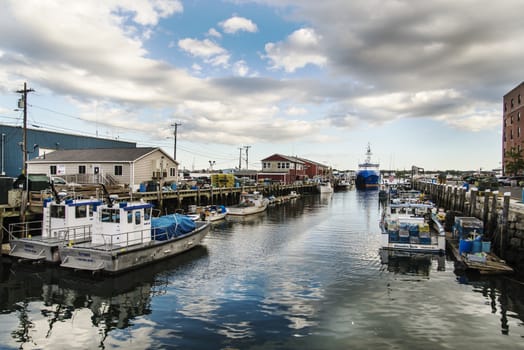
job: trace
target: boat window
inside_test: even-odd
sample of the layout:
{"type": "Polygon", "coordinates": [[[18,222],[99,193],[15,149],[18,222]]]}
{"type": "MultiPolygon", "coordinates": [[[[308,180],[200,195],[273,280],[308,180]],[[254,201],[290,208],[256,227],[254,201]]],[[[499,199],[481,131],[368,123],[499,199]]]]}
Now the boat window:
{"type": "Polygon", "coordinates": [[[75,209],[75,217],[78,218],[86,218],[87,216],[87,207],[83,205],[81,206],[76,206],[75,209]]]}
{"type": "Polygon", "coordinates": [[[135,224],[138,225],[141,223],[141,211],[137,210],[136,212],[135,210],[135,224]]]}
{"type": "Polygon", "coordinates": [[[151,216],[152,207],[151,209],[151,207],[149,208],[145,208],[144,213],[144,220],[146,221],[150,220],[151,216]]]}
{"type": "Polygon", "coordinates": [[[110,209],[106,208],[108,209],[103,209],[101,213],[101,221],[104,222],[108,222],[119,223],[120,221],[120,217],[118,211],[119,210],[110,209]]]}
{"type": "Polygon", "coordinates": [[[64,219],[65,217],[65,207],[60,205],[52,205],[50,209],[50,214],[52,218],[57,218],[64,219]]]}
{"type": "Polygon", "coordinates": [[[127,220],[128,224],[131,224],[133,221],[133,214],[130,210],[127,214],[127,220]]]}

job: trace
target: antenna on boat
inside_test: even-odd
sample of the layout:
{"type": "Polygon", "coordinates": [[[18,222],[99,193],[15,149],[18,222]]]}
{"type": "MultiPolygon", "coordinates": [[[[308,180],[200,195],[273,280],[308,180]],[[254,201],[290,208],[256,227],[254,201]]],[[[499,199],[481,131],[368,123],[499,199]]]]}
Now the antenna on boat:
{"type": "Polygon", "coordinates": [[[100,183],[100,184],[102,188],[107,201],[107,205],[110,209],[113,205],[113,199],[107,190],[104,184],[102,183],[100,183]]]}
{"type": "Polygon", "coordinates": [[[60,203],[60,198],[59,194],[56,189],[54,185],[54,183],[52,179],[51,179],[49,183],[54,197],[57,205],[58,204],[60,203]]]}

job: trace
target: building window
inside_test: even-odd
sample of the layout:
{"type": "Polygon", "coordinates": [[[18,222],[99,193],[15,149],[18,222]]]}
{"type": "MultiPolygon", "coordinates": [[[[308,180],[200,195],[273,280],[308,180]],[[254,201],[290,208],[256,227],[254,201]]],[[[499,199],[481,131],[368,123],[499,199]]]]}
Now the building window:
{"type": "Polygon", "coordinates": [[[51,165],[50,168],[50,174],[52,175],[56,175],[57,173],[57,166],[55,165],[51,165]]]}
{"type": "Polygon", "coordinates": [[[173,168],[169,168],[169,176],[171,177],[175,177],[176,175],[176,168],[172,167],[173,168]]]}
{"type": "Polygon", "coordinates": [[[119,175],[121,176],[123,172],[122,166],[120,165],[115,165],[114,169],[114,173],[115,175],[119,175]]]}
{"type": "Polygon", "coordinates": [[[84,165],[79,165],[78,169],[78,173],[81,174],[86,174],[86,166],[84,165]]]}
{"type": "Polygon", "coordinates": [[[510,140],[513,140],[513,129],[511,129],[510,132],[510,140]]]}
{"type": "Polygon", "coordinates": [[[521,113],[519,111],[517,114],[517,121],[521,121],[520,120],[521,113]]]}
{"type": "Polygon", "coordinates": [[[288,163],[290,162],[286,163],[286,168],[290,168],[290,163],[288,163]]]}
{"type": "Polygon", "coordinates": [[[510,118],[510,124],[514,123],[513,122],[513,115],[511,115],[510,118]]]}
{"type": "Polygon", "coordinates": [[[517,132],[517,137],[520,138],[520,131],[521,131],[519,126],[517,132]]]}
{"type": "Polygon", "coordinates": [[[518,98],[518,104],[521,104],[521,96],[519,93],[518,98]]]}
{"type": "Polygon", "coordinates": [[[507,105],[505,102],[504,107],[504,111],[507,111],[507,105]]]}
{"type": "Polygon", "coordinates": [[[514,106],[514,99],[511,99],[511,108],[515,107],[514,106]]]}

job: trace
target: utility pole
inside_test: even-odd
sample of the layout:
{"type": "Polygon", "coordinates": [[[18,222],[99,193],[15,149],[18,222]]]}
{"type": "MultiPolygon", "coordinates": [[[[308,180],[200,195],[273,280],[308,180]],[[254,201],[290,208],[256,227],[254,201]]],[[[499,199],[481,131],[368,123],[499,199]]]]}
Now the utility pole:
{"type": "Polygon", "coordinates": [[[239,150],[239,166],[238,168],[240,171],[241,167],[242,153],[243,147],[240,147],[239,150]]]}
{"type": "Polygon", "coordinates": [[[174,158],[173,158],[176,162],[177,156],[176,158],[177,141],[177,127],[183,125],[179,123],[173,123],[175,124],[170,125],[174,127],[174,158]]]}
{"type": "Polygon", "coordinates": [[[24,82],[24,90],[17,90],[16,92],[22,94],[22,98],[19,100],[18,105],[19,108],[23,108],[23,112],[24,116],[23,119],[23,138],[22,143],[23,159],[23,163],[22,172],[27,179],[27,120],[27,96],[28,92],[33,92],[33,89],[27,89],[27,84],[28,83],[24,82]]]}
{"type": "Polygon", "coordinates": [[[244,146],[246,154],[246,169],[248,169],[248,151],[251,146],[244,146]]]}

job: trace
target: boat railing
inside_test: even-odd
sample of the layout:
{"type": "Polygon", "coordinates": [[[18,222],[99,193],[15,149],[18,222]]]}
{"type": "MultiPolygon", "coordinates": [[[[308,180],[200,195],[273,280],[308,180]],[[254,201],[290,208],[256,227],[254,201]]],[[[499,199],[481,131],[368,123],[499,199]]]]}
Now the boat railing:
{"type": "Polygon", "coordinates": [[[9,224],[7,232],[10,240],[13,240],[23,238],[29,238],[40,235],[42,231],[42,221],[28,221],[24,222],[20,222],[14,223],[9,224]]]}
{"type": "Polygon", "coordinates": [[[152,242],[159,240],[159,241],[168,239],[168,227],[156,227],[152,230],[150,227],[132,231],[124,232],[117,234],[97,234],[96,242],[98,243],[93,242],[92,246],[98,249],[109,250],[118,249],[135,246],[142,244],[149,244],[152,242]]]}
{"type": "MultiPolygon", "coordinates": [[[[52,229],[48,238],[50,240],[56,241],[65,245],[72,241],[72,242],[85,241],[89,240],[91,236],[91,225],[85,224],[87,225],[82,225],[65,227],[52,229]]],[[[22,239],[34,239],[43,240],[42,233],[43,221],[32,221],[28,222],[11,223],[9,226],[8,231],[10,240],[22,239]]]]}
{"type": "Polygon", "coordinates": [[[73,226],[57,229],[51,229],[51,236],[56,237],[60,240],[64,242],[64,245],[70,245],[74,243],[81,242],[85,242],[91,240],[92,234],[92,225],[87,224],[85,225],[73,226]]]}

